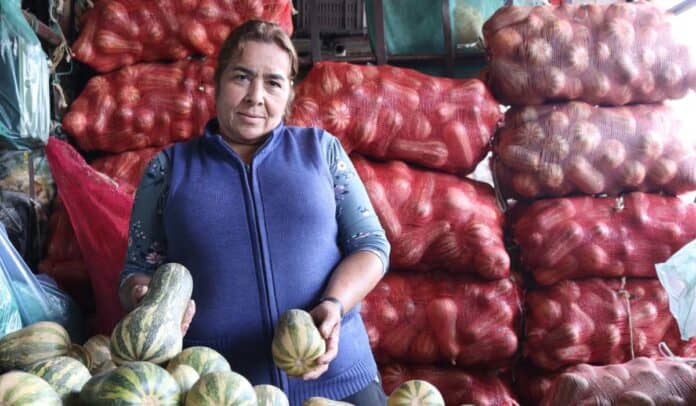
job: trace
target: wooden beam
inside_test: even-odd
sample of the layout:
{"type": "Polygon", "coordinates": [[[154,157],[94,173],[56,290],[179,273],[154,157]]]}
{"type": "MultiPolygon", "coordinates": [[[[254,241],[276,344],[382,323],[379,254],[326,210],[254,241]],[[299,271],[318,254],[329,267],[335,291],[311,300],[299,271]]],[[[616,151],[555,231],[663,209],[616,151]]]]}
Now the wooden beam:
{"type": "Polygon", "coordinates": [[[385,38],[384,10],[382,0],[374,0],[372,3],[374,8],[372,13],[374,20],[375,33],[376,61],[378,65],[386,64],[388,60],[385,38]]]}
{"type": "Polygon", "coordinates": [[[446,71],[448,76],[454,76],[454,70],[455,48],[452,36],[452,23],[450,15],[450,4],[449,0],[442,0],[442,5],[441,9],[443,25],[444,45],[446,71]]]}
{"type": "Polygon", "coordinates": [[[56,47],[62,43],[62,38],[49,27],[44,23],[39,20],[35,15],[25,10],[22,10],[23,14],[25,18],[28,22],[31,27],[35,32],[39,38],[45,41],[52,46],[56,47]]]}
{"type": "Polygon", "coordinates": [[[312,63],[318,62],[322,60],[321,51],[321,37],[320,35],[321,31],[318,6],[318,1],[314,0],[309,0],[310,18],[310,39],[311,49],[312,63]]]}

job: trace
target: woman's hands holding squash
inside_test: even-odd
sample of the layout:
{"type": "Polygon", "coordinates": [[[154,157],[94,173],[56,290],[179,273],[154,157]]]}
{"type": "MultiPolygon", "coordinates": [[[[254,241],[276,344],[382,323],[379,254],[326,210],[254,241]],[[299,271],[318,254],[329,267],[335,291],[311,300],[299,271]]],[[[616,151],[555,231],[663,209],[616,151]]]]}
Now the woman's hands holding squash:
{"type": "Polygon", "coordinates": [[[309,312],[318,328],[320,333],[326,342],[326,350],[324,354],[317,359],[317,367],[301,376],[305,380],[309,380],[316,379],[328,370],[329,364],[337,355],[341,323],[341,311],[338,305],[329,301],[322,301],[309,312]]]}
{"type": "MultiPolygon", "coordinates": [[[[148,286],[152,277],[144,274],[134,274],[125,281],[120,291],[120,298],[122,306],[128,312],[132,310],[137,306],[148,291],[148,286]]],[[[194,300],[190,300],[188,304],[182,320],[181,327],[182,335],[185,335],[195,314],[196,309],[194,300]]]]}

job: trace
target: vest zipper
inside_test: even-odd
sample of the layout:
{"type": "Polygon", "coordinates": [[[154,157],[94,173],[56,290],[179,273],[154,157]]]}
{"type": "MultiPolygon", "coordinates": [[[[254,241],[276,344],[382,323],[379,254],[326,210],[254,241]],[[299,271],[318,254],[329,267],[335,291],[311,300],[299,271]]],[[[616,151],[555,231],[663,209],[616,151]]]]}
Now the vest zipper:
{"type": "MultiPolygon", "coordinates": [[[[256,235],[256,255],[258,255],[257,268],[257,272],[260,271],[264,294],[262,300],[265,301],[267,322],[269,329],[270,338],[272,339],[275,327],[272,322],[273,318],[271,308],[270,292],[268,288],[269,283],[266,272],[265,260],[263,253],[263,248],[262,235],[260,231],[260,224],[253,186],[253,172],[250,164],[244,163],[247,174],[247,186],[249,190],[252,210],[253,214],[253,225],[256,235]]],[[[273,367],[273,374],[274,380],[273,385],[278,387],[286,393],[289,389],[282,378],[278,368],[273,367]]],[[[275,365],[272,358],[269,354],[271,365],[275,365]]]]}

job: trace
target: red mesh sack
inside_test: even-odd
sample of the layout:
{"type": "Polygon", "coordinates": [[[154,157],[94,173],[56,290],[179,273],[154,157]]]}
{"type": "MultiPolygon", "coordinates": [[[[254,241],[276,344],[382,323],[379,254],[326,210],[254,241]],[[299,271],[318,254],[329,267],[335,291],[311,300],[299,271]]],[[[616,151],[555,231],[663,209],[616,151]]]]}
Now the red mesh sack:
{"type": "Polygon", "coordinates": [[[47,274],[56,281],[59,287],[78,303],[81,309],[85,310],[89,313],[94,310],[94,298],[87,268],[82,258],[71,260],[57,261],[50,258],[46,258],[39,263],[38,268],[39,273],[47,274]]]}
{"type": "Polygon", "coordinates": [[[595,276],[614,277],[621,276],[644,277],[657,277],[654,264],[664,262],[684,245],[696,237],[696,204],[683,202],[680,198],[634,192],[620,199],[583,197],[541,200],[534,203],[524,212],[513,226],[515,239],[520,248],[521,261],[541,285],[550,285],[561,280],[595,276]]]}
{"type": "Polygon", "coordinates": [[[489,150],[489,142],[502,116],[499,105],[479,79],[458,80],[432,77],[413,70],[387,66],[361,66],[344,63],[322,62],[315,65],[304,80],[296,87],[296,96],[288,123],[295,125],[321,127],[336,135],[348,153],[354,151],[373,158],[404,161],[435,169],[463,175],[473,171],[489,150]]]}
{"type": "Polygon", "coordinates": [[[674,32],[673,17],[651,3],[617,3],[609,5],[601,4],[523,7],[511,6],[501,8],[483,25],[483,33],[490,60],[488,82],[494,94],[503,103],[517,105],[542,104],[550,101],[581,100],[592,104],[609,105],[622,105],[630,103],[653,103],[669,98],[682,98],[696,83],[696,62],[689,50],[690,37],[674,32]]]}
{"type": "Polygon", "coordinates": [[[215,61],[185,60],[170,64],[141,64],[124,68],[118,71],[92,78],[78,98],[72,104],[70,110],[63,118],[63,128],[72,135],[82,150],[97,150],[113,152],[142,149],[147,147],[162,146],[178,141],[182,141],[201,134],[205,123],[215,114],[213,77],[215,61]]]}
{"type": "Polygon", "coordinates": [[[392,245],[390,264],[392,268],[424,271],[438,269],[459,273],[475,273],[487,279],[497,279],[510,276],[510,261],[502,240],[503,214],[497,206],[493,190],[489,185],[449,175],[411,168],[402,162],[375,163],[354,155],[352,159],[365,185],[371,200],[392,245]]]}
{"type": "Polygon", "coordinates": [[[557,372],[550,372],[539,369],[525,363],[525,360],[520,360],[522,361],[514,366],[514,375],[515,379],[514,386],[514,392],[522,405],[539,405],[544,396],[550,388],[554,379],[561,373],[557,372]]]}
{"type": "Polygon", "coordinates": [[[640,357],[626,363],[599,367],[583,364],[573,368],[562,374],[554,381],[552,386],[543,399],[541,406],[570,405],[653,405],[658,406],[691,405],[696,404],[696,370],[685,362],[670,360],[656,360],[640,357]]]}
{"type": "Polygon", "coordinates": [[[247,20],[257,19],[275,22],[281,25],[288,34],[292,35],[292,2],[288,0],[240,0],[232,1],[210,0],[163,0],[142,2],[137,0],[111,0],[98,2],[85,16],[85,22],[78,38],[72,46],[76,59],[88,64],[100,72],[107,72],[123,66],[143,61],[169,61],[183,59],[191,55],[215,55],[231,31],[247,20]]]}
{"type": "Polygon", "coordinates": [[[52,172],[72,225],[89,274],[96,301],[96,318],[95,332],[108,334],[122,315],[117,292],[119,274],[123,268],[127,244],[128,227],[133,200],[132,196],[118,188],[115,182],[87,165],[82,157],[68,144],[50,136],[46,150],[52,172]]]}
{"type": "Polygon", "coordinates": [[[398,362],[421,364],[450,364],[462,367],[478,365],[493,368],[508,364],[518,348],[517,332],[520,314],[520,293],[516,285],[509,279],[485,282],[465,276],[440,273],[427,274],[417,273],[388,274],[364,300],[361,314],[365,322],[373,351],[378,361],[383,363],[398,362]]]}
{"type": "Polygon", "coordinates": [[[628,280],[591,278],[581,281],[563,281],[549,288],[527,292],[526,301],[526,340],[523,352],[535,365],[548,370],[556,370],[566,366],[582,363],[603,364],[621,363],[631,359],[632,355],[654,357],[658,356],[658,344],[663,340],[677,355],[688,356],[696,355],[696,339],[686,342],[682,341],[675,321],[669,310],[668,296],[657,279],[638,279],[628,280]]]}
{"type": "Polygon", "coordinates": [[[85,309],[91,302],[91,289],[88,274],[67,213],[61,200],[58,196],[54,201],[51,215],[48,222],[47,241],[43,259],[38,266],[39,273],[45,273],[52,277],[57,283],[64,290],[85,309]]]}
{"type": "Polygon", "coordinates": [[[380,368],[382,383],[385,393],[390,394],[401,384],[409,380],[415,379],[424,380],[434,385],[442,394],[446,405],[457,405],[472,404],[478,406],[508,406],[519,405],[513,397],[507,384],[500,378],[496,372],[471,371],[471,372],[453,368],[423,367],[409,367],[398,364],[390,364],[380,368]]]}
{"type": "MultiPolygon", "coordinates": [[[[75,298],[82,307],[88,309],[93,306],[93,300],[88,272],[80,251],[68,214],[60,198],[54,201],[54,209],[49,219],[48,234],[48,242],[44,260],[38,266],[39,272],[49,274],[71,297],[75,298]]],[[[119,188],[130,195],[134,194],[143,172],[149,161],[161,149],[155,148],[142,149],[144,150],[126,152],[116,155],[100,158],[92,162],[92,167],[110,177],[119,184],[119,188]]]]}
{"type": "Polygon", "coordinates": [[[497,185],[505,198],[534,199],[544,197],[556,197],[574,194],[606,194],[615,195],[627,191],[664,192],[675,195],[696,189],[696,126],[686,121],[682,111],[666,105],[639,105],[623,107],[594,107],[578,101],[564,104],[511,108],[505,115],[505,126],[497,133],[494,153],[493,168],[497,185]]]}
{"type": "Polygon", "coordinates": [[[134,194],[139,184],[143,174],[149,162],[162,148],[147,148],[141,150],[124,152],[120,154],[99,158],[92,162],[91,166],[98,171],[105,174],[114,180],[119,184],[120,189],[129,194],[134,194]]]}
{"type": "Polygon", "coordinates": [[[56,262],[74,260],[81,260],[82,256],[78,245],[66,210],[59,195],[54,201],[52,213],[49,218],[48,231],[48,240],[45,253],[45,258],[49,258],[56,262]]]}

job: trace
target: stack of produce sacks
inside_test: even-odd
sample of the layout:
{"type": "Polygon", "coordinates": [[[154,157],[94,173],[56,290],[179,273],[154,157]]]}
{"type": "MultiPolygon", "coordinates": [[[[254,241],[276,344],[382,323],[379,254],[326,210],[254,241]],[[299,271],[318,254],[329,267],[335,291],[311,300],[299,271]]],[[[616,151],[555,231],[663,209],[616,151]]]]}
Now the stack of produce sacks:
{"type": "Polygon", "coordinates": [[[594,404],[606,404],[615,402],[621,405],[651,404],[656,405],[687,405],[696,403],[696,371],[692,366],[678,359],[670,360],[654,360],[642,357],[623,364],[595,367],[584,364],[574,368],[559,376],[549,390],[541,405],[579,404],[590,402],[594,404]]]}
{"type": "Polygon", "coordinates": [[[521,265],[533,276],[535,288],[526,294],[524,360],[520,369],[522,397],[537,405],[557,373],[570,366],[582,363],[599,365],[620,364],[639,356],[658,357],[658,344],[663,341],[679,356],[696,354],[696,341],[682,342],[664,290],[656,278],[654,264],[662,262],[696,236],[696,207],[673,196],[696,189],[696,148],[693,136],[694,128],[665,99],[683,97],[696,83],[695,53],[686,46],[687,39],[674,34],[670,16],[648,3],[618,3],[610,5],[574,5],[501,8],[483,27],[491,62],[488,81],[497,99],[512,105],[494,143],[493,173],[502,198],[520,200],[511,217],[513,239],[519,245],[521,265]],[[533,368],[542,368],[536,378],[531,376],[533,368]]]}
{"type": "MultiPolygon", "coordinates": [[[[76,59],[89,65],[101,74],[91,78],[62,120],[63,129],[70,135],[81,150],[108,154],[93,165],[115,178],[128,194],[137,186],[142,169],[157,150],[175,142],[183,141],[201,134],[204,124],[215,114],[213,76],[217,53],[224,40],[233,29],[249,19],[261,19],[279,23],[290,35],[292,31],[291,15],[292,5],[290,0],[201,1],[168,0],[155,2],[137,2],[129,0],[103,0],[98,2],[81,17],[82,26],[79,36],[72,46],[76,59]],[[132,166],[121,173],[114,172],[132,166]],[[119,157],[113,154],[126,153],[119,157]]],[[[47,257],[42,265],[66,285],[84,293],[85,268],[81,263],[81,256],[103,257],[103,253],[82,251],[79,255],[74,248],[74,234],[66,218],[67,214],[59,202],[51,220],[53,234],[47,257]]],[[[123,264],[112,264],[107,272],[119,272],[123,264]]]]}
{"type": "Polygon", "coordinates": [[[440,390],[447,404],[503,405],[516,404],[507,385],[498,373],[500,368],[509,367],[517,350],[521,300],[520,291],[511,278],[509,258],[502,240],[503,214],[497,206],[492,186],[464,178],[488,152],[490,141],[501,115],[498,104],[480,80],[457,80],[431,77],[411,70],[387,66],[360,66],[342,63],[323,62],[316,65],[298,86],[289,124],[323,127],[339,138],[363,181],[392,246],[390,271],[363,303],[361,313],[365,321],[373,350],[380,365],[386,394],[408,379],[421,379],[431,382],[440,390]]]}

